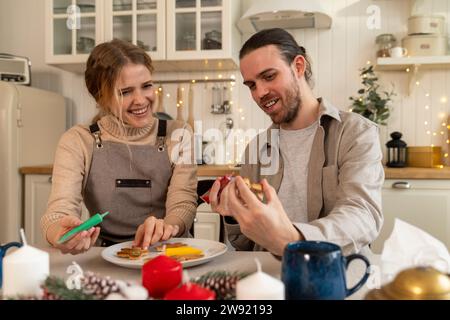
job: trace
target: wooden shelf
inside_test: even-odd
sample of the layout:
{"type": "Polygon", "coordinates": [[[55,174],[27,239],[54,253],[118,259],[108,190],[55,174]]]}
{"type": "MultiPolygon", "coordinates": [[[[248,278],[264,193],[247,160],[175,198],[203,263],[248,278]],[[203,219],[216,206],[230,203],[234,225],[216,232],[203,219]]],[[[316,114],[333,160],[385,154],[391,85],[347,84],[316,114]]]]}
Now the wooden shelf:
{"type": "MultiPolygon", "coordinates": [[[[155,73],[164,72],[192,72],[197,71],[201,72],[230,71],[240,70],[237,63],[234,59],[210,59],[208,60],[179,60],[175,61],[169,60],[154,60],[153,65],[155,69],[155,73]]],[[[54,62],[49,62],[48,64],[62,69],[71,72],[79,74],[84,74],[86,66],[86,64],[82,62],[65,63],[56,61],[54,62]]],[[[152,52],[149,52],[150,56],[152,56],[152,52]]],[[[86,61],[88,55],[86,53],[86,61]]]]}
{"type": "Polygon", "coordinates": [[[415,57],[387,58],[378,58],[375,70],[380,71],[406,71],[407,68],[409,68],[411,72],[414,71],[414,67],[417,66],[421,69],[443,69],[450,68],[450,55],[443,56],[419,56],[415,57]]]}

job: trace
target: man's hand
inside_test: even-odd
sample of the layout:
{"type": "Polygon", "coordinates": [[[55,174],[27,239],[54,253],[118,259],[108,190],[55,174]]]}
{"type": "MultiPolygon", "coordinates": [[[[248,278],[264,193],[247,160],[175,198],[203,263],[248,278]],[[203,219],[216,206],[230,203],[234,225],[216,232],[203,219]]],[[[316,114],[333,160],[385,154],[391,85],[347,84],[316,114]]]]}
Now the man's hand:
{"type": "Polygon", "coordinates": [[[230,190],[229,186],[231,182],[227,184],[220,194],[220,199],[219,197],[219,193],[221,184],[220,182],[220,178],[217,178],[212,187],[210,191],[209,198],[210,196],[210,204],[213,211],[217,212],[223,216],[231,216],[228,205],[229,191],[230,190]]]}
{"type": "Polygon", "coordinates": [[[93,227],[88,230],[84,231],[78,233],[67,241],[61,244],[58,243],[58,240],[67,232],[81,224],[82,222],[80,219],[74,216],[65,216],[56,223],[50,226],[47,232],[47,238],[50,243],[55,247],[61,250],[62,253],[65,254],[69,253],[73,255],[83,253],[90,249],[95,243],[100,233],[100,227],[93,227]]]}
{"type": "Polygon", "coordinates": [[[133,245],[145,248],[160,241],[164,241],[169,239],[177,235],[179,231],[179,226],[176,225],[166,224],[163,219],[158,219],[153,216],[151,216],[145,220],[145,222],[138,227],[133,245]]]}
{"type": "Polygon", "coordinates": [[[263,191],[268,204],[265,204],[259,200],[255,194],[251,191],[242,178],[238,176],[227,187],[222,193],[218,210],[227,210],[226,214],[218,211],[221,215],[230,215],[236,219],[240,226],[241,232],[254,242],[260,245],[275,255],[282,256],[285,247],[289,242],[301,240],[303,238],[300,233],[293,225],[283,208],[274,188],[264,179],[262,181],[263,191]],[[226,190],[226,198],[223,197],[226,190]],[[227,205],[222,203],[227,201],[227,205]]]}

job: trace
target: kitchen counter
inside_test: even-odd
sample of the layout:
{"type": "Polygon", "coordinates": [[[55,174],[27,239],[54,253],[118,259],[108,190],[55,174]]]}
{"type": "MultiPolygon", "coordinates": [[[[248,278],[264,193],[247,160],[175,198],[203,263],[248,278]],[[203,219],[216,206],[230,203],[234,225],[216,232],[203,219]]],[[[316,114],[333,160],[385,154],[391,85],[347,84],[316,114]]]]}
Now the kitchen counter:
{"type": "Polygon", "coordinates": [[[410,167],[404,168],[389,168],[385,167],[385,179],[420,179],[441,180],[450,179],[450,167],[436,168],[414,168],[410,167]]]}
{"type": "MultiPolygon", "coordinates": [[[[435,179],[437,180],[450,179],[450,167],[438,168],[389,168],[385,167],[385,179],[435,179]]],[[[212,176],[210,177],[222,176],[226,174],[239,173],[239,168],[232,165],[198,165],[198,176],[201,177],[212,176]]],[[[42,166],[24,167],[20,168],[20,174],[52,174],[52,165],[44,165],[42,166]]]]}
{"type": "MultiPolygon", "coordinates": [[[[141,283],[141,271],[138,269],[130,269],[117,266],[104,260],[101,256],[101,251],[105,248],[97,247],[93,247],[86,253],[74,256],[69,254],[65,255],[61,254],[58,250],[48,247],[43,248],[39,248],[48,252],[50,256],[50,271],[51,275],[61,277],[67,280],[68,274],[66,272],[67,268],[74,261],[80,265],[84,272],[91,271],[103,276],[109,276],[113,279],[141,283]]],[[[279,279],[281,274],[281,262],[273,257],[269,252],[260,252],[230,251],[204,264],[193,267],[186,268],[191,279],[202,275],[210,271],[235,271],[252,273],[256,271],[255,257],[261,262],[262,271],[270,275],[279,279]]],[[[355,284],[362,276],[364,271],[362,263],[351,263],[347,272],[347,279],[349,287],[355,284]]],[[[359,300],[363,299],[365,295],[373,286],[374,282],[369,278],[365,285],[348,299],[353,300],[359,300]]],[[[372,265],[380,267],[380,256],[372,254],[368,257],[372,265]]],[[[371,276],[380,276],[374,274],[371,276]]]]}
{"type": "MultiPolygon", "coordinates": [[[[214,177],[218,176],[222,176],[226,174],[239,173],[239,168],[232,165],[198,165],[198,176],[201,177],[211,176],[214,177]]],[[[41,166],[23,167],[19,170],[21,174],[52,174],[52,165],[45,165],[41,166]]]]}

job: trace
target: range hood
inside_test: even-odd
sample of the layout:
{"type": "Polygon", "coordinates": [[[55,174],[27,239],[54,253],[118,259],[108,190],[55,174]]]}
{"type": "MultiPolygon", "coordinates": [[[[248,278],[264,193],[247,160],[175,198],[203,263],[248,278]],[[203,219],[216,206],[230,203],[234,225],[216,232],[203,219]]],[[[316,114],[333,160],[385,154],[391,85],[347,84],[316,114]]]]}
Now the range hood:
{"type": "Polygon", "coordinates": [[[242,33],[253,33],[265,29],[279,27],[277,28],[290,29],[317,28],[331,28],[332,18],[326,13],[320,5],[320,1],[314,0],[265,0],[263,1],[256,1],[238,21],[237,26],[242,33]]]}

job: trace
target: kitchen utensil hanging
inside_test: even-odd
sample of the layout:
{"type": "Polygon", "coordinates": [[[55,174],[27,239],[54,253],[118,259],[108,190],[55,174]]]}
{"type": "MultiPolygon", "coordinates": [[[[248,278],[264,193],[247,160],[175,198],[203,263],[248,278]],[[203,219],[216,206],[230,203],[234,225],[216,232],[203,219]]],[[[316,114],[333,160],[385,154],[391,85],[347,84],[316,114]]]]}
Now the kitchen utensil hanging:
{"type": "Polygon", "coordinates": [[[231,102],[230,95],[231,91],[230,90],[227,83],[226,82],[223,86],[222,99],[222,110],[224,114],[230,114],[231,112],[231,102]]]}
{"type": "Polygon", "coordinates": [[[190,126],[191,126],[192,130],[194,130],[194,107],[193,103],[194,99],[194,86],[192,83],[189,86],[188,99],[188,117],[187,121],[190,126]]]}
{"type": "Polygon", "coordinates": [[[220,86],[217,83],[213,85],[212,90],[212,96],[211,113],[216,114],[221,114],[223,113],[222,96],[222,90],[220,86]]]}
{"type": "Polygon", "coordinates": [[[179,84],[177,90],[177,99],[176,103],[177,109],[177,120],[185,122],[184,121],[183,112],[184,108],[183,107],[184,103],[183,98],[183,90],[181,86],[181,84],[179,84]]]}

